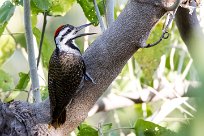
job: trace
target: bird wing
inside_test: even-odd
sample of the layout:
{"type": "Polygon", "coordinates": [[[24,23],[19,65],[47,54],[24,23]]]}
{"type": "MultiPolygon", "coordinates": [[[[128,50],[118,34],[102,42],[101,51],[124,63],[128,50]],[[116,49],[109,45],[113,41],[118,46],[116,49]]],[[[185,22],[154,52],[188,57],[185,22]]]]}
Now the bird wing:
{"type": "Polygon", "coordinates": [[[82,58],[73,54],[62,53],[55,50],[51,57],[49,65],[48,80],[49,80],[48,87],[50,99],[51,107],[51,111],[53,116],[59,116],[61,113],[71,101],[73,97],[76,93],[80,86],[81,81],[83,76],[83,71],[84,67],[82,58]]]}
{"type": "Polygon", "coordinates": [[[51,57],[49,64],[48,80],[48,89],[49,93],[50,105],[51,112],[52,114],[57,104],[57,97],[56,99],[57,94],[56,94],[58,89],[56,85],[56,79],[57,69],[61,69],[60,68],[59,66],[56,57],[57,59],[56,52],[54,51],[51,57]]]}

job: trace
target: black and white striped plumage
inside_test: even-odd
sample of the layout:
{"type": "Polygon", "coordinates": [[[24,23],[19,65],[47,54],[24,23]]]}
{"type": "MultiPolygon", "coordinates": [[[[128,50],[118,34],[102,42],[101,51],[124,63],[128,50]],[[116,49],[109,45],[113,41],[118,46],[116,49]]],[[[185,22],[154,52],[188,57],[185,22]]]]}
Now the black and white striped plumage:
{"type": "Polygon", "coordinates": [[[50,102],[51,115],[52,117],[51,125],[56,128],[63,124],[66,120],[66,107],[71,101],[73,97],[83,82],[84,78],[93,82],[93,81],[90,76],[86,73],[86,69],[85,64],[82,57],[79,48],[74,45],[73,40],[77,38],[82,36],[94,34],[94,33],[81,34],[77,34],[78,31],[87,26],[91,24],[87,24],[79,27],[75,27],[67,24],[60,27],[56,30],[54,40],[55,40],[56,48],[53,53],[50,59],[49,65],[48,78],[48,86],[50,102]]]}

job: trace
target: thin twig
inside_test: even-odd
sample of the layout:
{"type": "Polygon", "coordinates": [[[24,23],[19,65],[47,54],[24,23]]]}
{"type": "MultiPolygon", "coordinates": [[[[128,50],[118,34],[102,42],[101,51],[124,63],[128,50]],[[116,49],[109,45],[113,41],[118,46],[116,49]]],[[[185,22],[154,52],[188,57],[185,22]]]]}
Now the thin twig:
{"type": "Polygon", "coordinates": [[[98,134],[99,136],[103,136],[103,132],[102,123],[99,123],[98,126],[98,134]]]}
{"type": "Polygon", "coordinates": [[[33,94],[34,102],[41,102],[41,98],[39,88],[39,81],[37,72],[37,68],[36,63],[34,50],[33,35],[31,24],[30,15],[31,17],[30,12],[30,0],[25,0],[23,1],[24,5],[24,16],[25,32],[26,41],[27,45],[28,59],[30,71],[30,73],[32,85],[33,94]]]}
{"type": "MultiPolygon", "coordinates": [[[[17,33],[10,33],[13,35],[25,34],[23,33],[25,32],[19,33],[21,32],[17,33]]],[[[9,35],[11,34],[9,33],[4,33],[1,35],[9,35]]]]}
{"type": "Polygon", "coordinates": [[[93,0],[94,6],[97,16],[97,17],[99,21],[100,27],[103,33],[105,30],[105,26],[102,19],[98,6],[96,0],[93,0]]]}
{"type": "Polygon", "coordinates": [[[46,16],[47,18],[47,12],[45,11],[43,15],[44,15],[43,25],[42,30],[41,37],[40,41],[39,50],[37,61],[37,68],[38,68],[40,60],[42,47],[42,45],[43,43],[45,30],[47,22],[46,16]]]}
{"type": "Polygon", "coordinates": [[[162,33],[162,34],[159,40],[152,44],[148,44],[145,48],[153,47],[154,46],[158,44],[164,39],[168,39],[169,35],[168,29],[173,20],[175,16],[175,14],[177,10],[176,8],[173,14],[169,13],[168,14],[166,20],[166,21],[163,26],[162,33]]]}
{"type": "Polygon", "coordinates": [[[6,29],[10,36],[14,39],[15,45],[17,44],[16,38],[14,36],[12,32],[11,34],[11,32],[8,28],[7,26],[6,29]]]}
{"type": "Polygon", "coordinates": [[[114,0],[106,0],[106,19],[108,27],[114,22],[114,0]]]}
{"type": "Polygon", "coordinates": [[[9,97],[12,92],[13,91],[10,91],[4,96],[3,101],[4,101],[9,97]]]}

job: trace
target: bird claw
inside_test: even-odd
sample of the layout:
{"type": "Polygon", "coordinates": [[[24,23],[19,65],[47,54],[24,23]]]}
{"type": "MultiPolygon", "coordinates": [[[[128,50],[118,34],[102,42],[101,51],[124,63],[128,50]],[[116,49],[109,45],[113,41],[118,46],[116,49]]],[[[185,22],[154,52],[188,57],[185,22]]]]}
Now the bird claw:
{"type": "Polygon", "coordinates": [[[92,82],[94,84],[96,84],[92,77],[86,72],[84,76],[85,80],[92,82]]]}

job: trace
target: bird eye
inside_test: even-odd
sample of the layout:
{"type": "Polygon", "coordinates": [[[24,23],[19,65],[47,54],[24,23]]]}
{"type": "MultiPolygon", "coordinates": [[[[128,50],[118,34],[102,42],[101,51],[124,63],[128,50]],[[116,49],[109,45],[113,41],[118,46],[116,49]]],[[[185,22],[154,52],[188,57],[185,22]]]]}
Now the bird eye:
{"type": "Polygon", "coordinates": [[[71,32],[71,29],[66,30],[69,32],[71,32]]]}

